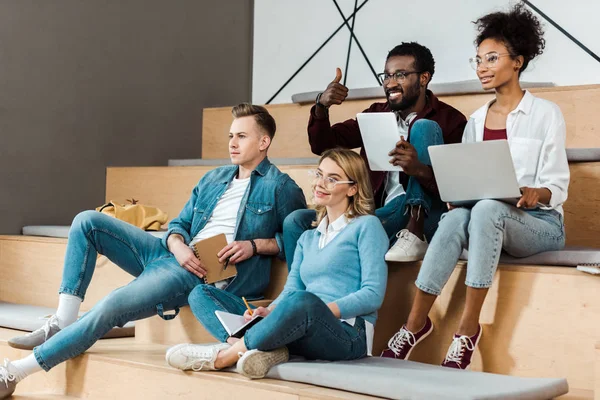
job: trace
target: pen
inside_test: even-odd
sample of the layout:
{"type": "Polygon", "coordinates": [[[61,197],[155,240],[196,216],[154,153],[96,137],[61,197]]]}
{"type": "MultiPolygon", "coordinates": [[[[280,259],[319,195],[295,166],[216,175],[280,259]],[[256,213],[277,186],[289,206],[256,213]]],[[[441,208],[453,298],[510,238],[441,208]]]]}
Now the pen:
{"type": "Polygon", "coordinates": [[[228,257],[225,262],[224,265],[223,270],[226,270],[228,266],[229,260],[230,262],[230,257],[228,257]]]}
{"type": "Polygon", "coordinates": [[[242,299],[244,302],[249,312],[249,315],[252,316],[253,314],[253,312],[248,303],[246,299],[244,298],[246,297],[242,297],[242,299]]]}

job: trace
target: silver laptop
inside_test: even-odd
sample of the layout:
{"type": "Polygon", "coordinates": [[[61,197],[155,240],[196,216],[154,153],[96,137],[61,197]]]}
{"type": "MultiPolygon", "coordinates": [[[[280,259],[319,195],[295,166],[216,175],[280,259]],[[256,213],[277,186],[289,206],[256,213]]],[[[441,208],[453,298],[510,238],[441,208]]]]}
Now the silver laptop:
{"type": "Polygon", "coordinates": [[[507,140],[490,141],[432,146],[428,148],[441,199],[446,202],[459,206],[470,206],[483,199],[496,199],[516,205],[521,194],[507,140]]]}

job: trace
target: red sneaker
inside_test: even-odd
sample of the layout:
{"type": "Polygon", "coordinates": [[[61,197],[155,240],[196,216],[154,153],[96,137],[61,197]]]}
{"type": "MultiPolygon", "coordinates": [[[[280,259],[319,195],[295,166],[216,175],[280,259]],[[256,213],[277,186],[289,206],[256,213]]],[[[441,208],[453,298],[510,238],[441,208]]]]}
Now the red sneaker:
{"type": "Polygon", "coordinates": [[[443,367],[458,369],[467,369],[471,363],[472,357],[482,335],[482,329],[480,325],[478,331],[474,336],[470,337],[463,335],[459,335],[455,334],[444,361],[442,364],[443,367]]]}
{"type": "Polygon", "coordinates": [[[418,333],[413,333],[407,329],[405,324],[389,341],[387,349],[382,352],[381,357],[388,358],[393,358],[403,360],[407,360],[415,346],[426,338],[433,330],[433,325],[428,316],[424,326],[418,333]]]}

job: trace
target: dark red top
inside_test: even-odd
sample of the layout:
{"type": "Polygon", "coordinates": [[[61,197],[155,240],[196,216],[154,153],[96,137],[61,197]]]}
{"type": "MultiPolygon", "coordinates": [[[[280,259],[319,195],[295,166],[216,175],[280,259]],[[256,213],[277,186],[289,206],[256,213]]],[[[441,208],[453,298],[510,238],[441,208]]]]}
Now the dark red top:
{"type": "Polygon", "coordinates": [[[502,129],[490,129],[486,127],[484,127],[484,134],[483,139],[484,141],[495,140],[507,140],[507,132],[506,128],[502,129]]]}
{"type": "MultiPolygon", "coordinates": [[[[336,147],[353,148],[361,148],[361,154],[368,167],[368,163],[361,136],[359,126],[355,118],[331,125],[329,119],[316,119],[314,105],[310,113],[310,117],[307,129],[312,152],[318,156],[325,151],[336,147]]],[[[445,144],[460,143],[467,120],[463,114],[453,107],[439,100],[432,92],[427,90],[428,101],[425,107],[411,122],[409,129],[409,139],[410,137],[410,128],[418,119],[427,119],[437,122],[442,130],[445,144]]],[[[376,202],[376,204],[380,205],[385,185],[386,171],[369,171],[376,202]]],[[[429,180],[418,179],[424,190],[438,198],[439,194],[435,177],[429,180]]],[[[386,103],[373,103],[365,112],[391,112],[390,104],[386,103]]],[[[400,176],[400,182],[406,189],[409,177],[401,171],[400,176]]]]}

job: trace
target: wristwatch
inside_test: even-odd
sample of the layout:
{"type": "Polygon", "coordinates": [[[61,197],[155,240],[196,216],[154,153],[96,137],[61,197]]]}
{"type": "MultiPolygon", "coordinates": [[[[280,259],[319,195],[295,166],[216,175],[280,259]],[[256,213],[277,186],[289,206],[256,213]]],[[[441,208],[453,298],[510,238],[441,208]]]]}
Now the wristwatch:
{"type": "Polygon", "coordinates": [[[320,102],[320,99],[323,93],[324,92],[319,92],[317,96],[315,101],[317,106],[322,108],[326,110],[328,110],[329,107],[324,105],[320,102]]]}

